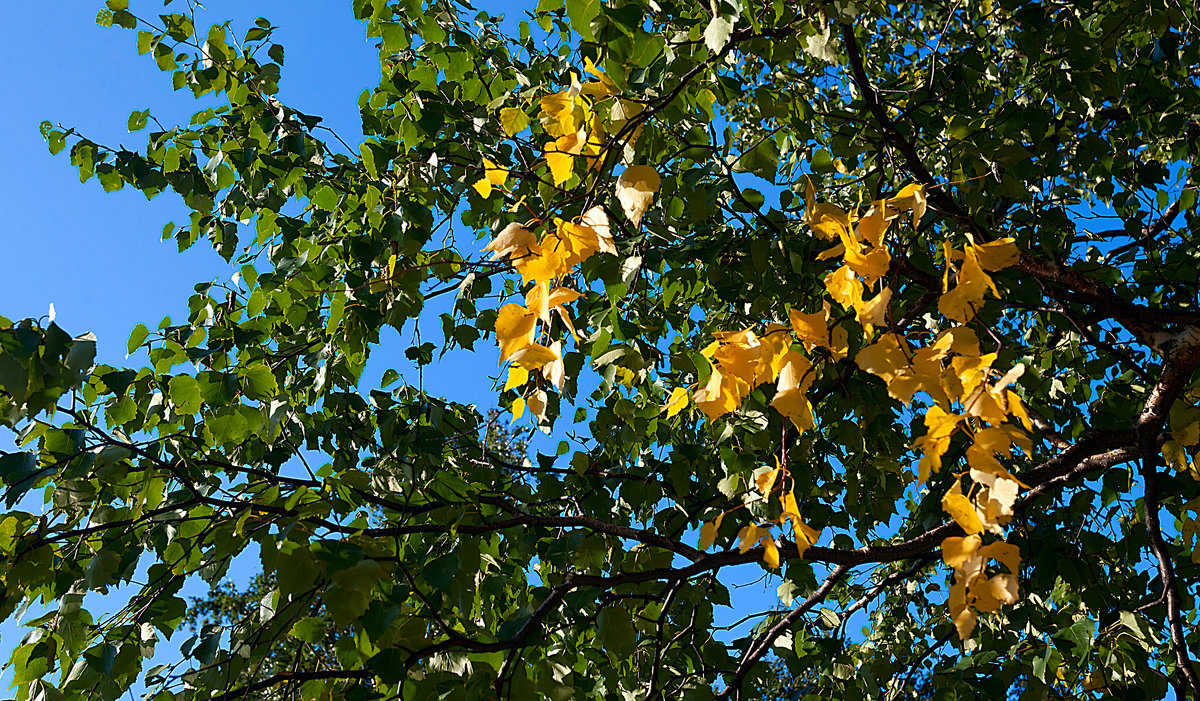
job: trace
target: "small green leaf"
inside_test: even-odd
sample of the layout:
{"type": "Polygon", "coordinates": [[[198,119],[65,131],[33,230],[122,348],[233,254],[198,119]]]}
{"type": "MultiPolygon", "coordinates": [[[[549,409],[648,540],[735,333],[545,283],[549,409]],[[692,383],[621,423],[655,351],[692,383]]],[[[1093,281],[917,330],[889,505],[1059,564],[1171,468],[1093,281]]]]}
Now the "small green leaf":
{"type": "Polygon", "coordinates": [[[134,328],[130,335],[127,345],[127,353],[131,355],[138,350],[149,335],[149,329],[143,324],[139,322],[134,328]]]}

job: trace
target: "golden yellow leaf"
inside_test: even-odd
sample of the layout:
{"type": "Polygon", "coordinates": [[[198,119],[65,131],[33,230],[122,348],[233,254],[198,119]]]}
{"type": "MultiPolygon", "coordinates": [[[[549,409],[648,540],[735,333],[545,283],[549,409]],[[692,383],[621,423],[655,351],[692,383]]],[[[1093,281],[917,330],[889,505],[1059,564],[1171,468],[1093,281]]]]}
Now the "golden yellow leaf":
{"type": "Polygon", "coordinates": [[[870,244],[871,247],[878,248],[882,246],[883,237],[890,223],[886,216],[886,208],[882,200],[874,204],[864,216],[859,219],[856,231],[857,238],[870,244]]]}
{"type": "Polygon", "coordinates": [[[999,574],[988,578],[980,577],[973,582],[970,591],[973,598],[973,606],[981,612],[988,613],[996,611],[1003,604],[1011,604],[1016,602],[1018,597],[1018,586],[1016,577],[1011,574],[999,574]]]}
{"type": "Polygon", "coordinates": [[[849,266],[843,266],[825,276],[824,283],[831,298],[840,304],[844,309],[852,309],[861,304],[864,287],[862,281],[857,278],[849,266]]]}
{"type": "Polygon", "coordinates": [[[582,110],[577,100],[581,87],[576,77],[572,73],[572,88],[545,96],[539,100],[541,116],[541,122],[547,133],[554,137],[577,132],[582,124],[582,110]]]}
{"type": "Polygon", "coordinates": [[[773,487],[779,475],[783,471],[778,467],[764,471],[757,474],[755,480],[758,490],[764,497],[768,495],[773,487]]]}
{"type": "Polygon", "coordinates": [[[911,210],[913,215],[913,226],[916,227],[924,216],[927,206],[924,185],[910,184],[905,186],[892,197],[888,199],[888,205],[896,210],[903,211],[911,210]]]}
{"type": "Polygon", "coordinates": [[[948,537],[943,540],[942,547],[943,560],[949,566],[956,569],[960,568],[968,559],[976,555],[982,544],[982,538],[978,535],[970,535],[965,537],[948,537]]]}
{"type": "Polygon", "coordinates": [[[525,129],[529,123],[529,117],[523,110],[511,107],[507,107],[500,110],[500,119],[501,125],[506,135],[511,137],[525,129]]]}
{"type": "Polygon", "coordinates": [[[506,257],[521,258],[529,255],[532,248],[537,247],[537,240],[534,233],[516,223],[510,223],[482,250],[492,252],[492,260],[506,257]]]}
{"type": "Polygon", "coordinates": [[[473,189],[475,189],[480,196],[485,199],[489,198],[492,191],[492,183],[486,178],[481,178],[471,185],[473,189]]]}
{"type": "Polygon", "coordinates": [[[848,332],[845,326],[834,326],[830,331],[830,335],[831,339],[829,348],[833,361],[839,361],[847,357],[849,349],[848,332]]]}
{"type": "Polygon", "coordinates": [[[849,212],[835,205],[828,203],[816,203],[806,206],[804,221],[818,237],[830,240],[836,240],[850,233],[851,223],[849,212]]]}
{"type": "Polygon", "coordinates": [[[509,359],[514,363],[519,365],[530,371],[538,370],[547,364],[559,359],[558,355],[550,348],[536,343],[532,343],[518,350],[514,351],[509,359]]]}
{"type": "Polygon", "coordinates": [[[755,524],[748,524],[740,529],[738,534],[739,542],[739,552],[743,554],[756,544],[759,537],[759,527],[755,524]]]}
{"type": "Polygon", "coordinates": [[[561,185],[569,180],[573,172],[574,156],[582,152],[587,140],[587,134],[582,130],[565,134],[556,139],[552,144],[548,144],[545,153],[546,162],[550,169],[553,181],[556,186],[561,185]]]}
{"type": "Polygon", "coordinates": [[[828,326],[829,306],[826,301],[821,311],[806,314],[794,309],[789,310],[789,317],[793,331],[797,339],[810,351],[817,346],[825,347],[829,345],[829,330],[828,326]]]}
{"type": "Polygon", "coordinates": [[[499,310],[495,323],[495,331],[500,350],[500,355],[502,362],[514,353],[532,343],[537,317],[523,306],[516,304],[507,304],[499,310]]]}
{"type": "Polygon", "coordinates": [[[512,402],[511,409],[513,416],[513,420],[519,420],[524,414],[526,407],[526,402],[524,398],[518,397],[512,402]]]}
{"type": "Polygon", "coordinates": [[[845,265],[864,280],[866,284],[870,284],[887,274],[891,261],[890,255],[885,248],[867,248],[863,247],[855,249],[847,246],[844,257],[845,265]]]}
{"type": "Polygon", "coordinates": [[[801,431],[810,430],[816,427],[811,405],[806,394],[816,376],[812,369],[812,363],[802,355],[794,351],[789,351],[783,360],[777,383],[777,391],[770,405],[789,420],[801,431]]]}
{"type": "Polygon", "coordinates": [[[982,533],[984,529],[982,524],[971,501],[964,495],[957,485],[942,498],[942,509],[953,518],[968,535],[982,533]]]}
{"type": "Polygon", "coordinates": [[[939,406],[934,405],[928,409],[923,419],[926,426],[926,434],[918,438],[916,442],[923,454],[918,466],[920,481],[925,481],[931,472],[940,471],[942,455],[948,450],[952,435],[963,416],[958,414],[948,413],[939,406]]]}
{"type": "Polygon", "coordinates": [[[518,365],[511,365],[508,370],[507,377],[503,390],[506,391],[525,384],[528,381],[529,373],[525,368],[518,365]]]}
{"type": "Polygon", "coordinates": [[[705,550],[711,547],[717,536],[722,521],[725,514],[721,513],[712,522],[707,522],[701,526],[700,533],[700,549],[705,550]]]}
{"type": "Polygon", "coordinates": [[[772,569],[778,569],[780,564],[780,559],[779,552],[774,539],[769,534],[765,534],[759,538],[764,547],[763,562],[772,569]]]}
{"type": "Polygon", "coordinates": [[[881,326],[886,324],[886,314],[892,295],[892,290],[886,286],[882,291],[869,301],[865,301],[855,308],[856,319],[864,328],[869,334],[874,326],[881,326]]]}
{"type": "Polygon", "coordinates": [[[585,72],[597,78],[599,82],[583,84],[583,92],[598,99],[621,92],[618,87],[611,77],[596,67],[590,58],[585,58],[585,64],[584,68],[585,72]]]}
{"type": "Polygon", "coordinates": [[[643,215],[653,200],[661,184],[660,176],[651,166],[645,165],[629,166],[623,171],[616,184],[616,195],[626,216],[635,227],[639,225],[643,215]]]}
{"type": "MultiPolygon", "coordinates": [[[[719,363],[724,374],[731,376],[752,387],[765,380],[760,370],[764,348],[757,336],[750,328],[736,332],[720,332],[715,335],[720,344],[713,356],[714,360],[719,363]]],[[[769,365],[769,358],[766,372],[770,372],[769,365]]]]}
{"type": "Polygon", "coordinates": [[[877,342],[860,350],[855,358],[856,364],[863,370],[879,377],[889,384],[902,370],[906,370],[909,366],[906,344],[902,336],[894,333],[887,333],[880,337],[877,342]]]}
{"type": "Polygon", "coordinates": [[[1021,560],[1020,549],[1017,545],[1001,541],[998,541],[979,548],[979,555],[986,560],[993,559],[999,561],[1014,575],[1018,574],[1021,560]]]}
{"type": "Polygon", "coordinates": [[[668,418],[671,418],[681,412],[688,404],[690,395],[687,389],[682,387],[676,387],[672,392],[664,408],[668,418]]]}
{"type": "Polygon", "coordinates": [[[736,409],[740,403],[740,399],[733,390],[732,383],[728,382],[718,367],[714,366],[706,384],[693,395],[693,400],[698,408],[705,414],[708,419],[713,420],[736,409]]]}
{"type": "Polygon", "coordinates": [[[1016,265],[1020,258],[1020,252],[1013,238],[1009,237],[986,243],[972,246],[979,263],[982,268],[988,271],[996,271],[1016,265]]]}
{"type": "Polygon", "coordinates": [[[756,384],[776,380],[782,368],[784,360],[793,340],[788,326],[777,323],[769,323],[760,339],[761,349],[756,376],[757,380],[756,384]]]}

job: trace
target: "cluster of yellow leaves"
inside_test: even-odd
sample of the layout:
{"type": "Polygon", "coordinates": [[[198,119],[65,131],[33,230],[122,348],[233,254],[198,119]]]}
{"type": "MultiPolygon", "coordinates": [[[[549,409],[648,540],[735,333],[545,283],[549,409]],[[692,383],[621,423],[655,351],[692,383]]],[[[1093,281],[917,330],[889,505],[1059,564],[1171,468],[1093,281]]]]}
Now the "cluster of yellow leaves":
{"type": "MultiPolygon", "coordinates": [[[[755,479],[758,494],[751,498],[770,501],[774,492],[781,510],[777,519],[772,523],[751,523],[742,527],[738,532],[739,552],[744,553],[756,545],[762,544],[764,549],[763,560],[771,569],[778,569],[780,562],[779,548],[770,529],[775,525],[782,527],[791,524],[794,538],[800,557],[820,538],[820,531],[812,528],[803,522],[793,490],[785,485],[791,481],[787,469],[777,466],[772,469],[764,469],[758,472],[755,479]]],[[[700,532],[700,548],[705,549],[710,548],[716,538],[723,519],[729,511],[720,513],[714,520],[702,525],[700,532]]]]}
{"type": "Polygon", "coordinates": [[[967,538],[947,538],[942,545],[946,562],[955,569],[955,581],[951,588],[950,611],[961,638],[966,639],[974,628],[978,612],[992,612],[1002,603],[1012,603],[1018,594],[1015,576],[1020,559],[1017,547],[1000,542],[983,546],[981,535],[984,531],[1001,536],[1013,515],[1013,506],[1023,484],[1000,463],[998,457],[1011,457],[1014,445],[1029,454],[1033,447],[1025,431],[1007,421],[1012,417],[1032,428],[1022,401],[1009,387],[1023,374],[1024,366],[1019,364],[994,381],[996,353],[981,354],[977,335],[967,327],[953,327],[940,333],[931,345],[912,350],[904,337],[888,333],[856,355],[858,366],[884,380],[891,396],[909,405],[915,393],[923,392],[933,401],[922,418],[927,431],[915,441],[922,454],[918,467],[919,479],[924,482],[931,472],[939,471],[954,434],[961,429],[972,437],[965,453],[974,485],[971,497],[963,493],[958,480],[942,500],[942,507],[967,534],[967,538]],[[989,559],[999,559],[1009,567],[1010,573],[986,578],[983,568],[989,559]]]}
{"type": "Polygon", "coordinates": [[[944,253],[946,261],[946,269],[943,276],[943,293],[939,300],[938,311],[948,318],[963,323],[970,321],[981,306],[988,289],[997,299],[1001,296],[988,272],[995,272],[1018,263],[1020,253],[1013,238],[1005,238],[977,245],[971,240],[962,251],[954,249],[948,241],[944,243],[944,253]],[[949,283],[952,260],[961,260],[962,264],[957,273],[956,286],[950,290],[949,283]]]}
{"type": "MultiPolygon", "coordinates": [[[[596,205],[571,222],[555,216],[549,224],[536,217],[532,222],[507,224],[484,249],[492,254],[492,260],[509,260],[528,286],[524,304],[510,303],[500,309],[494,326],[502,363],[510,362],[504,389],[526,388],[512,406],[515,419],[527,410],[540,421],[544,420],[548,397],[538,377],[561,390],[565,379],[562,339],[553,339],[549,330],[556,316],[572,337],[577,337],[573,321],[565,308],[581,296],[579,292],[557,284],[575,268],[596,253],[617,254],[605,209],[596,205]]],[[[547,135],[555,139],[545,147],[545,159],[555,185],[565,184],[573,175],[576,155],[589,159],[591,169],[603,164],[605,152],[611,147],[607,134],[621,131],[626,123],[640,109],[637,104],[619,97],[616,83],[587,60],[585,71],[599,79],[581,84],[573,72],[569,89],[541,97],[539,123],[547,135]],[[606,102],[613,105],[607,119],[599,108],[606,102]]],[[[616,183],[615,194],[627,216],[636,227],[659,189],[660,177],[650,165],[628,166],[616,183]]],[[[503,188],[509,175],[508,169],[483,159],[484,176],[471,186],[484,198],[490,197],[494,188],[503,188]]],[[[510,137],[529,126],[528,116],[519,108],[504,108],[500,114],[501,127],[510,137]]],[[[627,147],[637,138],[637,130],[622,139],[627,147]]]]}
{"type": "Polygon", "coordinates": [[[854,311],[857,320],[869,335],[875,326],[886,325],[886,314],[893,291],[886,285],[868,301],[863,294],[888,273],[892,259],[883,237],[893,221],[900,217],[902,212],[911,211],[915,227],[926,210],[924,186],[912,184],[905,186],[892,197],[875,201],[861,216],[832,204],[815,202],[815,192],[810,181],[806,193],[805,222],[818,237],[840,242],[817,256],[818,261],[842,257],[843,265],[827,275],[824,281],[829,296],[845,309],[854,311]]]}
{"type": "Polygon", "coordinates": [[[971,534],[964,537],[946,538],[942,545],[943,559],[954,571],[954,580],[949,593],[949,610],[961,640],[968,639],[976,624],[978,612],[994,612],[1003,604],[1013,604],[1018,598],[1018,585],[1016,577],[1020,562],[1020,554],[1018,546],[1000,541],[984,545],[979,534],[971,534]],[[993,559],[1002,563],[1010,572],[988,576],[985,565],[993,559]]]}

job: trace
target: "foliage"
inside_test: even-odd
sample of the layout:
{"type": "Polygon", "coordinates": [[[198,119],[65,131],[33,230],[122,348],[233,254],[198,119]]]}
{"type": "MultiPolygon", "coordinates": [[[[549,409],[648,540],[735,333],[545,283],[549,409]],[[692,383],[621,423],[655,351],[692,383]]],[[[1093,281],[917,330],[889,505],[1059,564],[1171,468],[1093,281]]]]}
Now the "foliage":
{"type": "MultiPolygon", "coordinates": [[[[7,511],[0,519],[0,618],[34,602],[49,606],[12,656],[19,699],[117,698],[141,682],[153,698],[735,698],[769,692],[842,699],[1054,697],[1198,698],[1196,605],[1200,421],[1197,216],[1200,11],[1172,0],[761,3],[546,0],[508,37],[495,17],[440,0],[353,0],[353,10],[380,47],[380,83],[359,98],[365,140],[355,149],[275,98],[285,55],[262,18],[239,39],[227,24],[201,28],[183,11],[155,16],[110,0],[97,21],[128,30],[176,86],[212,103],[185,125],[151,131],[143,151],[99,145],[61,125],[43,124],[47,145],[105,188],[178,193],[192,215],[163,233],[184,249],[203,239],[239,270],[233,282],[198,284],[185,319],[134,328],[126,349],[149,357],[141,369],[94,364],[95,340],[33,321],[0,321],[0,421],[19,431],[20,450],[0,457],[7,511]],[[494,341],[507,368],[495,387],[504,408],[562,441],[556,454],[514,459],[476,410],[399,381],[402,363],[437,368],[435,352],[462,346],[490,362],[494,341]],[[237,554],[260,552],[258,611],[222,612],[164,664],[154,645],[203,613],[179,596],[185,580],[220,583],[237,554]],[[740,639],[714,624],[733,574],[758,568],[778,586],[779,606],[746,613],[754,627],[740,639]],[[445,339],[408,346],[377,388],[362,375],[386,328],[402,329],[427,314],[439,315],[445,339]],[[83,597],[122,585],[129,596],[117,614],[95,618],[83,597]],[[279,656],[280,641],[323,654],[279,656]],[[34,489],[46,496],[41,513],[29,511],[34,489]]],[[[150,114],[135,112],[129,129],[145,130],[150,114]]]]}

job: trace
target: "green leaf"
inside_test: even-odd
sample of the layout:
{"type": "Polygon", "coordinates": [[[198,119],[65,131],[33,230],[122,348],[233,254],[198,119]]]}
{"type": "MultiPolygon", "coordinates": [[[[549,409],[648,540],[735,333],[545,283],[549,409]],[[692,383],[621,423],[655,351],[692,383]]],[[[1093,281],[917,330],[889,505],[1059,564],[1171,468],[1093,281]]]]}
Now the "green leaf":
{"type": "Polygon", "coordinates": [[[189,375],[177,375],[169,380],[169,397],[177,412],[182,415],[189,415],[194,414],[200,409],[202,402],[199,386],[195,378],[189,375]]]}
{"type": "Polygon", "coordinates": [[[127,354],[132,355],[141,347],[149,335],[149,330],[143,323],[137,323],[131,333],[127,343],[127,354]]]}
{"type": "Polygon", "coordinates": [[[634,651],[636,644],[636,632],[629,612],[623,607],[610,605],[602,609],[596,617],[596,637],[607,652],[616,659],[626,659],[634,651]]]}
{"type": "Polygon", "coordinates": [[[326,630],[325,623],[322,619],[311,617],[307,617],[301,619],[294,624],[290,631],[290,635],[299,640],[312,644],[320,642],[326,635],[326,630]]]}
{"type": "Polygon", "coordinates": [[[601,6],[600,0],[565,0],[566,11],[571,23],[572,28],[584,39],[588,41],[594,41],[595,37],[591,28],[591,23],[599,14],[601,6]]]}
{"type": "Polygon", "coordinates": [[[242,387],[247,397],[254,399],[269,399],[275,397],[278,393],[278,386],[276,378],[270,367],[263,363],[259,363],[246,368],[238,370],[242,380],[242,387]]]}
{"type": "Polygon", "coordinates": [[[149,110],[135,110],[129,116],[127,125],[130,132],[135,132],[145,128],[149,114],[149,110]]]}

